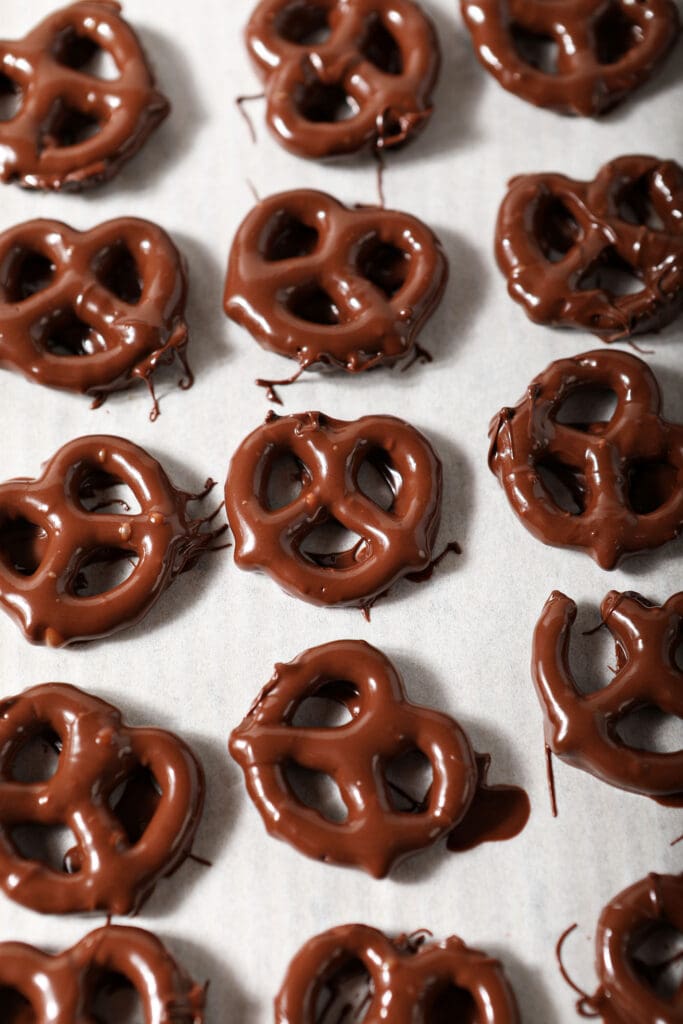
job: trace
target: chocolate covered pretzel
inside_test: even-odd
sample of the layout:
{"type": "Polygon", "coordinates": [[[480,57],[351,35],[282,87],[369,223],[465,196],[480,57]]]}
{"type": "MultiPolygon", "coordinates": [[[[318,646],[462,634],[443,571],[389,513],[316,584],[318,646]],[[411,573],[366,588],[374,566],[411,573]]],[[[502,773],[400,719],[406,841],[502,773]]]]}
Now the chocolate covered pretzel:
{"type": "Polygon", "coordinates": [[[133,988],[139,998],[145,1024],[203,1024],[206,986],[193,981],[155,935],[143,929],[110,925],[90,932],[73,947],[59,954],[47,954],[27,944],[16,942],[0,942],[0,995],[9,1021],[21,1024],[73,1024],[80,1020],[96,1020],[99,1001],[122,983],[133,988]]]}
{"type": "Polygon", "coordinates": [[[15,94],[17,110],[8,120],[0,121],[0,182],[17,181],[26,188],[77,191],[110,179],[140,148],[170,110],[168,100],[156,89],[153,73],[135,33],[120,15],[121,5],[113,0],[82,0],[50,15],[21,40],[0,41],[0,94],[15,94]],[[101,50],[110,55],[119,74],[109,81],[92,71],[92,61],[101,50]]]}
{"type": "MultiPolygon", "coordinates": [[[[683,1017],[683,984],[675,982],[669,991],[660,983],[664,972],[679,956],[669,960],[645,960],[640,952],[647,941],[672,931],[683,937],[683,875],[650,874],[624,890],[605,906],[600,916],[596,933],[596,968],[601,985],[593,995],[583,994],[576,1004],[581,1017],[599,1017],[606,1024],[679,1024],[683,1017]]],[[[582,991],[572,983],[562,967],[563,975],[577,992],[582,991]]],[[[573,929],[569,929],[559,942],[558,953],[564,939],[573,929]]]]}
{"type": "Polygon", "coordinates": [[[601,603],[601,621],[614,638],[616,657],[615,676],[606,687],[582,694],[569,664],[569,649],[577,604],[556,590],[546,603],[533,635],[532,675],[544,716],[545,741],[551,753],[612,785],[654,798],[671,806],[683,806],[683,750],[666,753],[637,748],[623,739],[618,731],[631,715],[643,709],[654,709],[683,720],[683,672],[676,662],[677,649],[683,640],[683,593],[675,594],[660,608],[635,592],[609,592],[601,603]]]}
{"type": "Polygon", "coordinates": [[[533,380],[517,407],[502,409],[490,425],[489,467],[498,478],[515,513],[530,532],[546,544],[584,549],[605,569],[613,569],[625,555],[652,550],[676,538],[683,529],[683,425],[669,423],[660,416],[661,394],[655,375],[642,360],[626,352],[601,350],[554,362],[533,380]],[[571,395],[604,388],[616,395],[616,408],[607,422],[570,423],[561,419],[563,405],[571,395]]]}
{"type": "Polygon", "coordinates": [[[348,976],[360,964],[370,979],[364,1002],[355,1011],[368,1024],[427,1024],[441,1009],[438,1019],[457,1021],[476,1020],[486,1024],[519,1024],[520,1017],[514,993],[498,960],[483,952],[470,948],[455,935],[439,943],[426,943],[424,933],[390,939],[378,930],[362,924],[351,924],[333,928],[312,938],[299,951],[291,962],[275,1003],[276,1024],[310,1024],[336,1019],[319,1013],[321,1005],[329,1012],[340,1005],[339,990],[348,976]]]}
{"type": "Polygon", "coordinates": [[[118,915],[138,912],[160,878],[172,874],[188,856],[200,820],[204,796],[204,777],[200,762],[181,739],[161,729],[127,727],[117,708],[68,684],[52,683],[36,686],[16,696],[0,699],[0,886],[12,900],[41,913],[104,912],[118,915]],[[35,850],[23,849],[18,838],[26,829],[48,830],[67,827],[74,836],[74,846],[65,853],[61,866],[39,861],[35,850]],[[54,774],[37,782],[17,777],[17,765],[23,751],[35,741],[44,741],[59,756],[54,774]]]}
{"type": "Polygon", "coordinates": [[[538,106],[550,108],[561,113],[589,116],[603,113],[614,107],[655,73],[673,46],[680,31],[680,19],[676,2],[669,0],[552,0],[460,0],[463,17],[472,37],[476,55],[483,66],[507,90],[538,106]]]}
{"type": "Polygon", "coordinates": [[[349,422],[334,419],[316,411],[280,417],[270,412],[265,422],[244,440],[231,459],[225,490],[226,510],[235,541],[235,562],[241,569],[266,572],[287,592],[313,604],[368,608],[401,577],[427,570],[432,560],[432,551],[440,519],[442,488],[442,465],[427,438],[407,423],[391,416],[368,416],[349,422]],[[269,495],[270,478],[284,458],[294,459],[298,469],[299,494],[278,508],[269,495]],[[316,529],[329,523],[357,533],[361,539],[347,550],[317,553],[306,544],[316,529]],[[359,473],[366,462],[382,475],[391,493],[391,506],[385,510],[359,487],[359,473]]]}
{"type": "Polygon", "coordinates": [[[146,382],[154,396],[151,379],[156,367],[178,356],[187,373],[183,386],[189,386],[192,380],[185,354],[188,336],[184,315],[188,282],[182,257],[167,234],[155,224],[135,218],[119,218],[82,233],[52,220],[33,220],[17,226],[0,235],[0,366],[18,371],[36,383],[91,395],[98,406],[109,392],[125,388],[139,380],[146,382]]]}
{"type": "Polygon", "coordinates": [[[265,85],[268,126],[282,145],[300,156],[317,158],[354,152],[368,146],[384,150],[402,145],[422,129],[432,113],[431,98],[438,75],[441,55],[435,30],[422,8],[411,0],[261,0],[248,23],[246,38],[250,56],[265,85]]]}
{"type": "Polygon", "coordinates": [[[676,162],[638,155],[624,156],[605,164],[592,182],[576,181],[560,174],[544,173],[514,177],[499,212],[496,233],[496,254],[500,268],[507,278],[509,295],[523,307],[532,321],[549,325],[587,329],[608,343],[649,331],[658,331],[673,320],[683,308],[683,168],[676,162]]]}
{"type": "Polygon", "coordinates": [[[175,489],[160,464],[141,448],[124,439],[105,435],[81,437],[63,446],[46,464],[38,479],[20,478],[0,484],[0,605],[15,620],[28,640],[57,648],[71,642],[102,637],[138,622],[179,574],[191,568],[225,528],[203,531],[202,526],[213,518],[193,519],[188,512],[188,504],[205,496],[211,488],[212,481],[201,495],[192,495],[175,489]],[[107,586],[104,592],[90,592],[89,568],[127,561],[133,560],[132,572],[122,581],[107,586]],[[127,485],[141,509],[137,513],[117,497],[93,506],[92,497],[120,484],[127,485]]]}

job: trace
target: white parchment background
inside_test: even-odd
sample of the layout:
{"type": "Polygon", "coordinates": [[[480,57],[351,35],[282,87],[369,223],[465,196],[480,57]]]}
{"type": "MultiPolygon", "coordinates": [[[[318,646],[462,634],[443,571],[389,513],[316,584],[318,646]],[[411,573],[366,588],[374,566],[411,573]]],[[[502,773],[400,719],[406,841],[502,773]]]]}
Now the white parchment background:
{"type": "MultiPolygon", "coordinates": [[[[137,922],[157,932],[198,978],[211,977],[208,1020],[254,1024],[272,1019],[271,1002],[290,958],[309,936],[338,923],[360,920],[394,932],[429,927],[439,939],[454,933],[504,959],[527,1024],[574,1021],[573,997],[558,975],[553,950],[558,934],[574,920],[581,926],[567,950],[568,964],[585,987],[594,987],[592,934],[601,906],[617,892],[649,871],[682,869],[683,845],[668,845],[683,829],[683,814],[607,787],[584,773],[557,765],[559,820],[551,820],[545,783],[541,718],[528,670],[531,632],[547,594],[557,587],[593,609],[609,588],[636,589],[659,602],[681,587],[681,542],[607,575],[583,554],[542,547],[518,524],[486,465],[487,423],[499,407],[516,401],[532,377],[552,359],[600,346],[590,335],[534,327],[508,298],[492,257],[492,227],[508,176],[547,168],[589,178],[605,160],[633,151],[683,159],[683,46],[679,45],[662,74],[615,113],[597,122],[539,111],[504,92],[476,63],[453,0],[425,0],[441,36],[444,64],[433,121],[419,142],[389,160],[386,185],[388,205],[419,215],[439,233],[451,259],[451,279],[444,302],[422,336],[435,361],[408,373],[377,372],[364,379],[308,377],[285,394],[286,411],[316,408],[345,419],[372,412],[402,415],[426,432],[441,454],[446,472],[442,541],[458,539],[464,555],[446,562],[426,586],[399,585],[366,624],[359,612],[315,609],[282,594],[270,580],[236,571],[229,551],[205,560],[167,593],[141,625],[102,642],[60,652],[29,647],[7,616],[0,616],[1,694],[8,695],[45,680],[70,681],[117,703],[133,723],[174,728],[194,744],[208,771],[208,801],[195,852],[214,860],[211,870],[190,862],[156,890],[137,922]],[[390,880],[378,882],[358,872],[319,865],[268,837],[226,752],[226,740],[278,660],[288,660],[308,646],[343,637],[367,638],[396,660],[412,697],[457,715],[478,749],[493,753],[493,780],[513,780],[528,788],[534,810],[521,837],[456,856],[439,849],[406,863],[390,880]]],[[[268,410],[253,377],[287,375],[292,365],[264,351],[223,316],[220,293],[232,233],[253,203],[246,178],[263,194],[303,186],[325,189],[348,203],[376,201],[375,169],[369,158],[324,166],[290,157],[266,133],[259,104],[252,106],[259,142],[253,147],[233,101],[237,93],[259,91],[240,38],[252,4],[246,0],[128,0],[125,13],[139,31],[174,107],[172,116],[116,181],[81,197],[30,194],[5,186],[0,194],[0,229],[36,216],[55,217],[82,229],[121,214],[154,218],[172,233],[189,260],[191,355],[198,379],[192,391],[164,393],[160,421],[148,423],[149,400],[142,387],[91,413],[87,400],[38,388],[11,374],[2,373],[0,479],[31,474],[65,441],[86,433],[119,433],[148,448],[185,488],[197,488],[210,473],[223,484],[231,452],[268,410]]],[[[0,897],[0,936],[63,949],[100,921],[41,917],[0,897]]],[[[649,361],[660,377],[668,416],[683,416],[682,320],[655,340],[649,361]]],[[[3,37],[19,36],[53,7],[51,0],[1,0],[3,37]]]]}

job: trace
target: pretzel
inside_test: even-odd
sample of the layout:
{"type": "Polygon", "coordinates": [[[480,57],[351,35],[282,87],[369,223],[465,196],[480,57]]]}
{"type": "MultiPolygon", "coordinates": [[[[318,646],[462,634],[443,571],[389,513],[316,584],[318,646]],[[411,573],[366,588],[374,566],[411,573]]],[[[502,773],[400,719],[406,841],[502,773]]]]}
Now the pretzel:
{"type": "Polygon", "coordinates": [[[481,64],[505,89],[534,104],[568,114],[591,116],[610,110],[653,75],[674,45],[680,30],[679,10],[673,0],[488,0],[460,0],[463,18],[472,38],[476,54],[481,64]],[[543,52],[550,44],[556,48],[556,57],[552,64],[545,61],[543,52]]]}
{"type": "Polygon", "coordinates": [[[306,651],[287,666],[281,663],[242,723],[230,735],[230,753],[243,769],[247,788],[270,834],[287,842],[306,855],[326,862],[360,867],[379,879],[405,856],[433,844],[450,832],[467,813],[477,790],[477,763],[467,736],[453,718],[408,702],[400,675],[389,660],[375,648],[363,642],[349,640],[326,644],[306,651]],[[417,748],[429,759],[434,777],[424,807],[419,813],[393,811],[385,769],[391,760],[417,748]],[[341,824],[329,820],[313,808],[306,806],[290,788],[284,771],[288,762],[331,775],[338,786],[349,816],[341,824]],[[307,728],[292,725],[298,708],[309,698],[321,694],[340,703],[350,712],[353,721],[337,728],[307,728]]]}
{"type": "Polygon", "coordinates": [[[29,945],[17,942],[0,943],[0,986],[9,1002],[19,1007],[19,1014],[26,1007],[27,1016],[17,1016],[18,1021],[30,1020],[34,1024],[73,1024],[100,1019],[95,1014],[97,997],[111,992],[112,976],[122,976],[137,992],[146,1024],[202,1024],[204,1018],[205,988],[192,980],[154,934],[138,928],[108,925],[91,932],[73,947],[60,954],[48,955],[29,945]]]}
{"type": "Polygon", "coordinates": [[[441,64],[438,40],[432,22],[413,0],[262,0],[254,11],[245,34],[251,59],[265,83],[268,126],[282,145],[297,155],[315,158],[355,152],[369,145],[379,150],[399,147],[421,131],[432,113],[431,98],[441,64]]]}
{"type": "Polygon", "coordinates": [[[205,496],[188,494],[175,489],[160,464],[142,449],[122,438],[104,435],[82,437],[63,446],[46,465],[38,479],[19,478],[0,484],[0,604],[15,620],[29,641],[57,647],[76,641],[101,637],[138,622],[179,574],[191,568],[223,530],[201,531],[202,525],[213,517],[192,520],[187,511],[188,504],[205,496]],[[94,563],[118,560],[135,555],[139,559],[128,578],[106,592],[89,596],[78,593],[83,589],[82,571],[94,563]],[[140,513],[87,510],[82,501],[94,490],[120,481],[129,486],[140,506],[140,513]]]}
{"type": "MultiPolygon", "coordinates": [[[[656,933],[671,928],[683,935],[683,875],[663,875],[651,873],[644,878],[619,893],[601,912],[596,934],[596,968],[601,983],[594,995],[583,994],[576,1007],[582,1017],[601,1017],[606,1024],[651,1024],[678,1024],[683,1018],[683,985],[679,984],[670,997],[656,989],[657,976],[668,964],[647,964],[638,955],[639,947],[656,933]]],[[[582,992],[568,977],[559,960],[563,975],[577,992],[582,992]]],[[[573,929],[569,929],[560,940],[558,955],[564,939],[573,929]]]]}
{"type": "Polygon", "coordinates": [[[192,381],[184,353],[188,339],[184,313],[188,283],[182,258],[168,235],[154,223],[134,218],[119,218],[83,233],[60,222],[36,219],[14,227],[0,236],[0,364],[44,385],[92,395],[99,405],[108,392],[127,387],[138,380],[146,380],[152,392],[151,377],[159,363],[172,360],[177,353],[187,372],[186,387],[192,381]]]}
{"type": "Polygon", "coordinates": [[[623,156],[604,165],[593,182],[578,182],[562,175],[546,173],[514,177],[499,212],[496,233],[496,252],[499,265],[507,279],[509,293],[535,323],[587,329],[609,343],[640,333],[659,330],[673,320],[683,308],[683,169],[677,163],[646,156],[623,156]],[[643,287],[631,292],[634,283],[643,287]]]}
{"type": "Polygon", "coordinates": [[[43,914],[102,911],[112,914],[137,913],[160,878],[172,874],[188,856],[201,817],[204,795],[204,773],[194,754],[179,738],[162,730],[127,727],[115,707],[70,685],[54,683],[34,687],[0,702],[0,885],[11,899],[43,914]],[[13,837],[14,830],[27,825],[70,828],[76,844],[65,856],[62,871],[22,854],[13,837]],[[48,780],[37,782],[15,781],[14,764],[24,745],[48,733],[60,751],[57,770],[48,780]],[[160,794],[151,801],[152,783],[134,788],[140,771],[152,775],[160,794]],[[125,782],[133,785],[130,799],[115,796],[125,782]]]}
{"type": "Polygon", "coordinates": [[[417,335],[439,302],[446,284],[449,264],[438,240],[424,224],[407,214],[372,207],[349,209],[324,192],[298,190],[275,195],[259,203],[242,223],[232,244],[223,304],[227,315],[247,329],[263,347],[297,360],[304,370],[316,364],[329,365],[355,373],[383,364],[392,364],[410,353],[417,335]]]}
{"type": "Polygon", "coordinates": [[[491,421],[489,467],[498,477],[512,507],[527,529],[546,544],[584,549],[605,569],[613,569],[624,555],[651,550],[677,537],[683,528],[683,426],[668,422],[660,417],[661,394],[655,376],[641,359],[620,351],[595,351],[551,363],[531,384],[516,408],[505,408],[491,421]],[[557,421],[563,404],[575,392],[591,387],[608,388],[617,396],[617,407],[608,422],[569,424],[557,421]],[[545,468],[570,492],[577,510],[563,508],[541,477],[545,468]]]}
{"type": "Polygon", "coordinates": [[[76,191],[109,180],[142,146],[151,133],[169,113],[169,101],[155,89],[154,76],[136,35],[120,15],[121,5],[113,0],[84,0],[52,13],[22,40],[0,42],[0,90],[17,94],[20,107],[11,119],[0,123],[0,182],[16,181],[26,188],[76,191]],[[100,48],[111,55],[119,75],[109,82],[87,71],[88,61],[100,48]]]}
{"type": "Polygon", "coordinates": [[[617,668],[614,678],[607,686],[589,694],[582,694],[573,676],[569,662],[569,646],[576,613],[576,603],[555,590],[547,601],[535,630],[532,659],[533,678],[544,715],[546,743],[552,752],[566,761],[617,787],[652,797],[664,804],[683,806],[683,751],[664,753],[635,748],[619,737],[618,728],[628,716],[641,709],[655,707],[663,713],[683,719],[683,673],[676,663],[676,650],[683,637],[683,593],[674,594],[661,608],[652,604],[638,593],[610,591],[601,604],[602,621],[614,638],[617,668]]]}
{"type": "Polygon", "coordinates": [[[336,981],[359,960],[369,977],[371,984],[363,1020],[368,1024],[427,1024],[440,997],[456,988],[469,995],[466,1003],[476,1005],[477,1017],[458,1013],[440,1019],[465,1020],[475,1019],[490,1024],[519,1024],[520,1018],[514,993],[499,962],[487,954],[470,948],[455,935],[440,943],[424,944],[424,935],[404,936],[391,940],[378,930],[361,924],[350,924],[331,929],[314,937],[305,944],[291,962],[275,1003],[276,1024],[310,1024],[328,1019],[315,1013],[326,990],[334,994],[336,981]]]}
{"type": "Polygon", "coordinates": [[[226,510],[235,541],[235,563],[242,569],[266,572],[288,593],[314,604],[368,608],[400,578],[429,568],[440,517],[442,482],[441,463],[427,439],[408,423],[390,416],[367,416],[351,422],[336,420],[316,411],[280,417],[270,412],[265,422],[244,440],[231,459],[225,490],[226,510]],[[268,490],[271,474],[279,459],[292,455],[300,467],[300,494],[280,509],[269,507],[268,490]],[[317,527],[335,520],[362,539],[347,551],[318,555],[305,552],[304,543],[317,527]],[[383,475],[393,494],[392,506],[386,511],[360,490],[358,480],[363,463],[370,462],[383,475]]]}

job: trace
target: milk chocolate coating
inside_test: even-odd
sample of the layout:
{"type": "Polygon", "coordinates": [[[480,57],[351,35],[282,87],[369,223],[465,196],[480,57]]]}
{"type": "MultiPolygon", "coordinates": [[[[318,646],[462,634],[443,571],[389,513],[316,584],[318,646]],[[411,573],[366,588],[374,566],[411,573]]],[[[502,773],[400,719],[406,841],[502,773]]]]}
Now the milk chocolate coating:
{"type": "Polygon", "coordinates": [[[180,738],[160,729],[127,727],[117,708],[68,684],[48,683],[0,700],[0,885],[8,897],[29,908],[42,913],[105,912],[118,915],[137,912],[153,890],[158,880],[173,873],[190,853],[204,802],[204,776],[199,760],[180,738]],[[70,829],[76,842],[65,856],[61,871],[22,852],[13,835],[24,826],[70,829]],[[42,782],[17,781],[16,762],[22,750],[35,739],[46,739],[60,753],[54,774],[42,782]],[[117,795],[118,788],[128,783],[125,795],[117,795]]]}
{"type": "Polygon", "coordinates": [[[232,245],[225,288],[224,307],[227,315],[247,329],[263,347],[297,360],[304,369],[319,363],[355,373],[383,364],[389,365],[409,354],[420,331],[440,301],[448,275],[448,261],[438,239],[423,223],[407,214],[375,207],[347,208],[329,195],[309,189],[276,194],[259,203],[241,224],[232,245]]]}
{"type": "Polygon", "coordinates": [[[609,343],[641,333],[659,330],[676,318],[683,307],[683,169],[679,164],[652,156],[623,156],[604,165],[593,181],[581,182],[553,172],[514,177],[499,212],[496,231],[496,255],[500,268],[507,278],[509,294],[536,323],[589,330],[609,343]],[[641,290],[622,290],[623,283],[641,282],[641,290]]]}
{"type": "Polygon", "coordinates": [[[82,1021],[94,1021],[97,995],[111,991],[112,974],[122,976],[138,993],[145,1024],[202,1024],[204,1019],[205,987],[193,981],[178,964],[156,936],[143,929],[110,925],[91,932],[73,947],[60,954],[49,955],[25,943],[5,942],[0,944],[0,992],[7,1001],[12,1024],[72,1024],[82,1021]]]}
{"type": "MultiPolygon", "coordinates": [[[[20,478],[0,484],[0,604],[17,623],[28,640],[57,648],[74,641],[100,638],[139,621],[179,574],[191,568],[222,530],[201,530],[208,518],[192,519],[186,506],[205,495],[191,495],[174,488],[160,464],[140,447],[120,437],[93,434],[65,444],[47,463],[38,479],[20,478]],[[139,559],[127,579],[101,594],[83,595],[83,572],[91,564],[122,560],[127,557],[139,559]],[[131,489],[140,507],[140,513],[88,510],[82,502],[95,492],[120,481],[131,489]]],[[[120,504],[110,500],[105,506],[120,504]]]]}
{"type": "Polygon", "coordinates": [[[597,115],[610,110],[655,73],[674,44],[680,31],[679,11],[674,0],[551,0],[460,0],[462,15],[472,37],[476,55],[482,65],[505,89],[538,106],[549,108],[564,114],[597,115]],[[544,61],[543,53],[551,43],[556,47],[556,67],[551,70],[544,61]]]}
{"type": "Polygon", "coordinates": [[[276,1024],[316,1024],[316,1009],[325,990],[335,993],[335,980],[343,976],[343,972],[359,960],[371,978],[372,987],[368,1004],[363,1017],[364,1024],[428,1024],[444,995],[453,999],[453,988],[458,989],[457,1005],[448,1004],[449,1014],[440,1019],[456,1021],[477,1021],[481,1024],[519,1024],[520,1018],[514,993],[499,962],[488,954],[467,947],[460,938],[453,936],[440,943],[424,943],[424,937],[401,936],[392,940],[378,930],[362,924],[351,924],[333,928],[310,939],[292,960],[275,1003],[276,1024]]]}
{"type": "Polygon", "coordinates": [[[653,970],[637,957],[638,947],[655,933],[670,927],[683,936],[683,875],[662,875],[651,873],[616,896],[602,911],[596,934],[596,967],[601,984],[594,995],[580,1000],[581,1016],[599,1016],[607,1024],[679,1024],[683,1018],[683,985],[679,984],[676,992],[669,998],[658,992],[652,982],[653,970]]]}
{"type": "Polygon", "coordinates": [[[226,512],[235,540],[235,561],[240,569],[267,572],[286,592],[316,605],[369,607],[402,576],[429,568],[440,518],[442,491],[442,464],[426,437],[402,420],[389,416],[367,416],[355,421],[339,421],[316,411],[281,417],[269,412],[265,422],[244,440],[231,459],[225,490],[226,512]],[[268,496],[270,477],[279,459],[291,455],[300,466],[300,494],[281,508],[271,508],[268,496]],[[347,551],[316,555],[304,550],[305,541],[317,527],[334,520],[363,538],[347,551]],[[383,475],[394,497],[390,508],[386,511],[361,491],[358,481],[361,466],[368,460],[383,475]]]}
{"type": "Polygon", "coordinates": [[[676,652],[683,638],[683,592],[673,595],[661,608],[634,592],[608,592],[601,605],[602,621],[615,640],[616,670],[613,680],[605,687],[584,695],[578,687],[570,667],[569,654],[572,627],[576,617],[576,604],[562,593],[554,591],[546,603],[533,636],[532,675],[543,712],[546,743],[555,755],[612,785],[654,798],[671,806],[683,806],[683,750],[667,753],[635,748],[620,738],[618,729],[629,716],[646,707],[683,720],[683,672],[676,662],[676,652]]]}
{"type": "Polygon", "coordinates": [[[599,350],[556,361],[534,379],[516,407],[503,409],[491,422],[489,466],[499,480],[512,507],[524,526],[543,543],[587,550],[603,569],[613,569],[624,555],[655,549],[677,537],[683,529],[683,425],[669,423],[660,417],[661,397],[658,384],[650,368],[636,356],[620,351],[599,350]],[[566,424],[557,420],[563,405],[577,390],[607,388],[616,394],[616,409],[608,422],[566,424]],[[571,496],[573,511],[560,504],[542,477],[543,470],[571,496]]]}
{"type": "Polygon", "coordinates": [[[138,150],[171,109],[167,100],[156,88],[153,74],[136,35],[120,15],[121,5],[113,0],[84,0],[52,13],[20,41],[0,41],[0,92],[17,94],[19,105],[14,117],[0,123],[0,182],[17,181],[26,188],[76,191],[111,179],[138,150]],[[106,80],[88,72],[87,64],[99,48],[109,53],[120,73],[114,80],[106,80]]]}
{"type": "Polygon", "coordinates": [[[82,233],[52,220],[33,220],[17,226],[0,235],[0,366],[18,371],[37,383],[90,395],[100,400],[109,392],[125,388],[139,380],[148,381],[160,361],[166,362],[178,352],[183,360],[188,338],[184,314],[188,283],[182,258],[168,235],[154,223],[134,218],[119,218],[82,233]]]}
{"type": "Polygon", "coordinates": [[[264,0],[257,6],[247,26],[246,39],[251,59],[264,82],[268,126],[282,146],[299,156],[318,158],[355,152],[368,146],[386,150],[403,144],[423,129],[432,112],[431,98],[438,76],[441,54],[434,26],[419,5],[408,0],[264,0]]]}

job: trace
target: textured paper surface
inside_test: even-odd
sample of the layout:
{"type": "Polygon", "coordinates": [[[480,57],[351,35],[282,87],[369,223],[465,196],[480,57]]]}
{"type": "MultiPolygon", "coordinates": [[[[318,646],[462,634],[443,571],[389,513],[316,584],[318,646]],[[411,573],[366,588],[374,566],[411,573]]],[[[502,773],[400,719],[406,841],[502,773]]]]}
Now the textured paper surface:
{"type": "MultiPolygon", "coordinates": [[[[284,394],[286,411],[316,408],[343,419],[376,412],[402,415],[427,433],[441,454],[446,477],[441,543],[457,538],[464,550],[423,586],[403,584],[376,608],[369,626],[358,611],[326,611],[295,602],[268,580],[236,571],[229,551],[208,559],[174,585],[141,625],[106,641],[60,652],[29,647],[6,615],[0,616],[1,693],[6,696],[41,681],[62,680],[82,686],[118,704],[132,723],[174,728],[196,746],[208,773],[208,803],[195,848],[213,867],[189,863],[159,887],[137,922],[156,931],[196,976],[211,978],[208,1021],[265,1022],[289,959],[308,937],[332,925],[359,920],[393,932],[430,928],[439,939],[454,933],[502,958],[515,987],[526,1024],[574,1021],[573,997],[558,975],[553,950],[558,934],[574,920],[580,925],[566,953],[577,981],[594,988],[592,935],[601,906],[621,889],[650,871],[682,869],[683,845],[668,845],[683,829],[683,814],[605,786],[584,773],[557,765],[559,819],[552,821],[546,792],[541,717],[528,669],[531,632],[545,599],[555,587],[593,608],[586,621],[597,623],[596,606],[608,589],[635,589],[660,602],[681,586],[681,542],[607,575],[585,555],[542,547],[518,524],[486,464],[488,418],[503,405],[515,403],[532,377],[553,359],[600,346],[592,336],[534,327],[508,298],[492,257],[492,231],[506,179],[515,173],[548,169],[590,178],[606,159],[634,151],[683,159],[683,49],[679,46],[660,75],[618,111],[599,122],[564,118],[533,108],[501,90],[475,61],[453,0],[425,0],[440,33],[444,61],[435,117],[419,143],[390,158],[385,182],[388,205],[418,215],[439,232],[451,260],[451,279],[443,304],[422,336],[435,362],[408,372],[378,372],[361,379],[310,376],[284,394]],[[533,808],[529,826],[517,840],[451,856],[442,847],[411,860],[385,882],[312,862],[267,836],[226,751],[227,732],[240,720],[277,660],[287,661],[308,646],[344,637],[369,639],[396,661],[412,698],[453,713],[467,729],[476,748],[493,754],[493,781],[512,780],[528,788],[533,808]]],[[[174,107],[173,115],[115,182],[81,197],[28,194],[12,186],[1,189],[0,228],[35,216],[56,217],[82,229],[119,215],[155,218],[173,235],[189,260],[191,355],[198,381],[189,393],[163,388],[162,417],[151,425],[145,389],[116,397],[95,413],[84,399],[43,389],[2,373],[0,478],[32,474],[63,442],[85,433],[119,433],[151,450],[183,488],[198,488],[209,473],[223,484],[230,455],[244,435],[260,423],[269,407],[252,378],[288,375],[292,364],[264,351],[222,315],[221,292],[229,241],[253,201],[246,179],[262,194],[302,186],[325,189],[348,203],[376,201],[375,167],[369,158],[323,166],[286,155],[264,130],[262,104],[251,105],[259,141],[254,147],[233,102],[238,93],[259,91],[240,39],[251,5],[247,0],[128,0],[125,13],[139,31],[174,107]]],[[[62,949],[102,920],[42,918],[1,897],[0,936],[62,949]]],[[[647,345],[671,418],[683,414],[683,320],[647,345]]],[[[20,36],[52,7],[51,0],[2,0],[2,36],[20,36]]]]}

